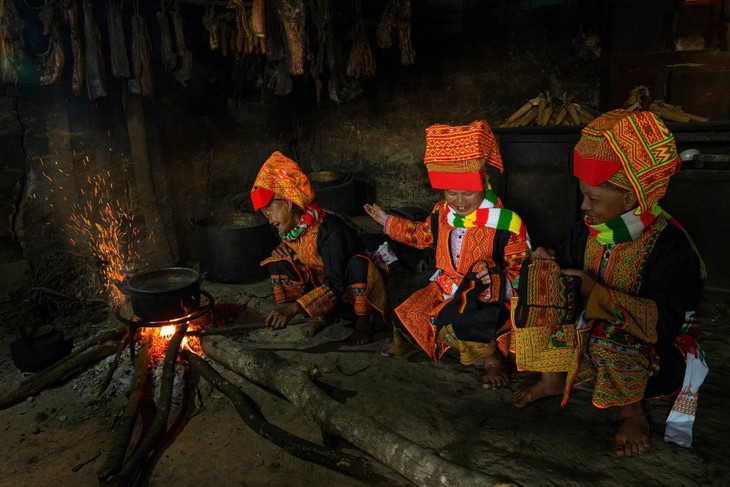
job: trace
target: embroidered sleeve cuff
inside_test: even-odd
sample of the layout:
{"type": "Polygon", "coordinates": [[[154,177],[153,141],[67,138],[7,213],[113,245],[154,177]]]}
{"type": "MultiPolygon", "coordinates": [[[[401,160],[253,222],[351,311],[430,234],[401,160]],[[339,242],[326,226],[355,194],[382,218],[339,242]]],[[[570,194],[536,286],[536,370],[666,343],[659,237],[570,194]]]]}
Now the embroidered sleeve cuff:
{"type": "Polygon", "coordinates": [[[388,230],[390,221],[392,216],[390,215],[389,214],[386,218],[386,219],[383,226],[383,231],[385,235],[389,235],[388,230]]]}
{"type": "Polygon", "coordinates": [[[314,289],[297,300],[297,303],[301,310],[309,317],[315,316],[320,317],[327,316],[335,306],[337,299],[331,289],[325,284],[314,289]]]}
{"type": "Polygon", "coordinates": [[[586,305],[585,317],[589,319],[601,319],[614,322],[616,320],[616,316],[613,311],[614,306],[608,289],[600,284],[596,284],[588,298],[586,305]]]}

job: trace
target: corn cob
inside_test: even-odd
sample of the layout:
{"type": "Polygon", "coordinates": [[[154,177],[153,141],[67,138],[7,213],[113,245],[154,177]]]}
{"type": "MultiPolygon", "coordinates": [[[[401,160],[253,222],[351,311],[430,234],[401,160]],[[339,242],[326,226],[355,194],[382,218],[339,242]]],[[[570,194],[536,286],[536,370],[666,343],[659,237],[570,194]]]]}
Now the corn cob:
{"type": "Polygon", "coordinates": [[[581,121],[577,111],[576,106],[572,101],[572,100],[566,93],[564,96],[564,105],[566,106],[567,114],[573,124],[580,125],[581,121]]]}
{"type": "Polygon", "coordinates": [[[532,99],[527,102],[509,117],[503,125],[504,126],[508,126],[508,124],[511,124],[528,113],[531,109],[539,104],[540,98],[542,94],[539,96],[532,99]]]}

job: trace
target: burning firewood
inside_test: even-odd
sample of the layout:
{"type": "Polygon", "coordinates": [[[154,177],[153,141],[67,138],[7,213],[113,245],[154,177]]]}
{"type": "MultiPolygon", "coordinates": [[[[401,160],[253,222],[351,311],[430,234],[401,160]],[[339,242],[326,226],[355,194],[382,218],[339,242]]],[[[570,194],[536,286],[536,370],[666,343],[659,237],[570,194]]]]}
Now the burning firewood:
{"type": "Polygon", "coordinates": [[[104,481],[112,475],[117,473],[121,470],[133,432],[147,383],[148,370],[150,359],[150,351],[152,346],[153,334],[147,333],[137,355],[132,380],[132,388],[128,398],[128,402],[118,427],[111,442],[105,463],[98,473],[99,481],[104,481]]]}
{"type": "Polygon", "coordinates": [[[240,343],[226,337],[206,337],[201,340],[202,349],[208,357],[253,382],[277,391],[315,420],[325,432],[341,437],[396,471],[417,485],[430,486],[478,486],[495,484],[495,480],[488,475],[459,466],[410,441],[373,420],[331,398],[312,381],[308,371],[292,364],[272,352],[248,350],[240,343]]]}
{"type": "Polygon", "coordinates": [[[174,334],[168,343],[163,364],[158,400],[156,404],[157,410],[150,428],[140,441],[133,453],[118,473],[107,479],[110,485],[130,485],[138,474],[142,465],[148,458],[166,431],[172,403],[172,395],[175,372],[175,365],[178,355],[179,349],[185,335],[188,325],[185,323],[177,327],[174,334]]]}

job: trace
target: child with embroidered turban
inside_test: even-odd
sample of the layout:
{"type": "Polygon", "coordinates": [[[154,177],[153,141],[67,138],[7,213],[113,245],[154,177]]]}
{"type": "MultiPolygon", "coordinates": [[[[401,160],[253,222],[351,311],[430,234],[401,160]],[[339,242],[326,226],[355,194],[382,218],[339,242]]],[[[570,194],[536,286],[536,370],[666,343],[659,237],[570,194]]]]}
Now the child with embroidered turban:
{"type": "Polygon", "coordinates": [[[274,152],[260,169],[251,191],[251,198],[255,210],[260,210],[277,229],[282,242],[262,264],[268,266],[277,307],[266,317],[266,325],[274,329],[282,329],[300,311],[308,317],[302,333],[311,337],[326,325],[328,317],[340,299],[352,305],[357,316],[354,331],[346,341],[353,346],[372,341],[372,313],[376,312],[382,315],[386,302],[385,285],[381,271],[365,253],[364,245],[357,235],[336,216],[321,208],[317,202],[310,182],[297,163],[279,152],[274,152]]]}
{"type": "MultiPolygon", "coordinates": [[[[671,176],[678,172],[681,165],[673,135],[653,113],[617,110],[604,114],[585,127],[574,151],[574,175],[579,179],[584,217],[557,253],[539,247],[532,258],[555,259],[565,275],[579,277],[584,309],[570,335],[561,337],[562,343],[574,346],[577,353],[563,355],[565,364],[547,360],[556,349],[534,350],[535,343],[515,344],[518,368],[542,372],[539,382],[514,392],[515,406],[523,407],[540,398],[562,394],[564,406],[573,382],[595,379],[591,402],[598,408],[618,407],[618,426],[614,441],[614,451],[619,457],[644,454],[649,449],[648,424],[641,405],[642,398],[679,394],[667,423],[664,439],[689,447],[698,389],[707,370],[696,340],[696,324],[693,311],[700,299],[704,267],[690,238],[680,225],[659,206],[671,176]]],[[[521,279],[521,288],[530,286],[521,279]]],[[[547,338],[552,344],[556,336],[547,338]]]]}
{"type": "Polygon", "coordinates": [[[436,271],[427,286],[417,291],[395,309],[394,338],[385,342],[382,351],[386,354],[402,354],[408,344],[415,344],[436,362],[451,346],[459,351],[461,364],[470,365],[480,361],[484,364],[483,384],[485,388],[498,388],[506,385],[509,379],[508,369],[495,345],[495,334],[508,318],[506,303],[511,293],[523,259],[529,257],[530,247],[526,228],[517,214],[505,208],[490,186],[485,167],[487,163],[502,171],[502,160],[492,131],[486,121],[478,120],[467,126],[432,125],[426,129],[426,148],[424,160],[432,187],[444,191],[444,200],[436,204],[430,216],[421,222],[390,215],[376,204],[365,206],[366,212],[375,220],[384,225],[384,230],[392,239],[419,248],[435,248],[436,271]]]}

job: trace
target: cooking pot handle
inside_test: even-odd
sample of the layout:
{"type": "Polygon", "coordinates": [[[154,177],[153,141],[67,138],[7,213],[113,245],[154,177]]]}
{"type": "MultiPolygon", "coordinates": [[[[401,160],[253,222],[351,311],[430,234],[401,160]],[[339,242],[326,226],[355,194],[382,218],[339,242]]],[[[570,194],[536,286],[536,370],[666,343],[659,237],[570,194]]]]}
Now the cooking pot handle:
{"type": "Polygon", "coordinates": [[[128,296],[131,294],[128,283],[128,278],[123,278],[125,279],[121,281],[117,279],[111,279],[111,281],[119,290],[119,291],[128,296]]]}

